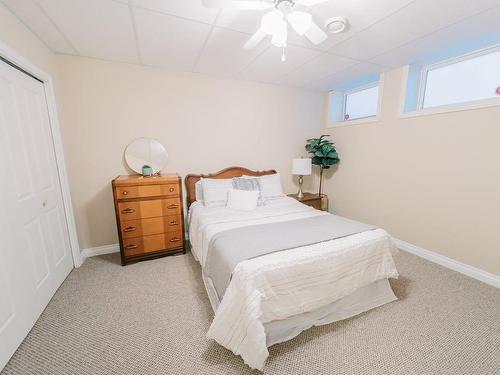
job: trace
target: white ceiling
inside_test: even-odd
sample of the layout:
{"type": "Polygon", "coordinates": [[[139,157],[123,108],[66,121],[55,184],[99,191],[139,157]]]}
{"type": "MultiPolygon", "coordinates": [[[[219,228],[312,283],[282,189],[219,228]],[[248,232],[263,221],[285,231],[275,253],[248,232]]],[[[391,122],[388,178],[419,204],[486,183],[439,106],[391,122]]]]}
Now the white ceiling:
{"type": "Polygon", "coordinates": [[[321,45],[316,46],[296,35],[290,35],[286,63],[281,62],[281,49],[271,46],[267,40],[251,51],[241,48],[250,35],[257,30],[263,11],[221,11],[202,7],[201,0],[0,0],[54,52],[120,62],[139,64],[261,82],[274,83],[324,91],[340,87],[350,81],[409,63],[421,62],[446,50],[460,51],[469,46],[500,39],[500,0],[333,0],[313,7],[312,12],[317,22],[322,25],[327,18],[334,16],[346,16],[351,26],[345,33],[332,35],[321,45]]]}

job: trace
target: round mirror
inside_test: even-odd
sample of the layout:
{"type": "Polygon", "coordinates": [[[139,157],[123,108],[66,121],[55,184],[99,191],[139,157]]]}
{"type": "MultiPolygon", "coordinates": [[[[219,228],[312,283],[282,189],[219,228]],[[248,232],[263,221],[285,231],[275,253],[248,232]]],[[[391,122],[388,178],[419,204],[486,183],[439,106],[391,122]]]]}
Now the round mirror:
{"type": "Polygon", "coordinates": [[[138,138],[131,142],[127,147],[125,151],[125,159],[127,164],[134,172],[145,175],[152,175],[161,171],[165,166],[168,159],[168,155],[163,145],[156,140],[147,138],[138,138]]]}

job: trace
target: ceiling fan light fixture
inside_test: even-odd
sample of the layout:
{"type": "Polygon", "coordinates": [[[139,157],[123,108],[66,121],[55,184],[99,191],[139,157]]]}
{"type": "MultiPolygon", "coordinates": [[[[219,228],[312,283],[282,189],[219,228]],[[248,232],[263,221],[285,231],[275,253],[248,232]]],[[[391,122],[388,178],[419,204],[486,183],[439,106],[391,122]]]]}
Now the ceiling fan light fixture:
{"type": "Polygon", "coordinates": [[[276,31],[272,36],[271,42],[274,46],[279,47],[286,47],[287,43],[288,33],[288,29],[286,21],[282,20],[282,21],[276,31]]]}
{"type": "Polygon", "coordinates": [[[263,15],[261,22],[261,29],[266,33],[270,35],[274,35],[275,33],[280,32],[280,28],[284,22],[284,17],[282,12],[274,10],[263,15]]]}
{"type": "Polygon", "coordinates": [[[295,31],[298,35],[303,36],[311,26],[312,22],[312,15],[308,13],[297,11],[293,11],[295,12],[290,13],[287,18],[289,22],[295,31]]]}
{"type": "Polygon", "coordinates": [[[347,20],[345,17],[332,17],[325,21],[325,29],[331,34],[337,34],[342,32],[345,31],[348,25],[347,20]]]}

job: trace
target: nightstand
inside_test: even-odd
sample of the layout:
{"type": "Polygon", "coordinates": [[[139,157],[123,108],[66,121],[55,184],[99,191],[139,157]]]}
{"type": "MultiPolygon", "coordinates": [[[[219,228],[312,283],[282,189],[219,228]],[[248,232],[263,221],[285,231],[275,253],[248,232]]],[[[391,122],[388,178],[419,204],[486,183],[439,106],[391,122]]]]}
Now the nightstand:
{"type": "Polygon", "coordinates": [[[319,194],[315,194],[304,192],[304,196],[302,199],[298,199],[296,194],[289,194],[288,196],[295,199],[304,204],[310,206],[319,210],[328,211],[328,199],[326,195],[324,194],[323,193],[321,197],[319,194]]]}

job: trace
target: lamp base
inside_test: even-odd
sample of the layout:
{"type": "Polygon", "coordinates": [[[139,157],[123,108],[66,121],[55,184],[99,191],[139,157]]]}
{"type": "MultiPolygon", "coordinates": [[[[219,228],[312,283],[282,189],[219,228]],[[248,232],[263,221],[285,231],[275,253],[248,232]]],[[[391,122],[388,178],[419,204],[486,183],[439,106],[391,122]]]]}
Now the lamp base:
{"type": "Polygon", "coordinates": [[[297,198],[300,200],[304,198],[304,195],[302,189],[303,180],[303,176],[301,174],[298,179],[299,185],[299,190],[297,194],[297,198]]]}

